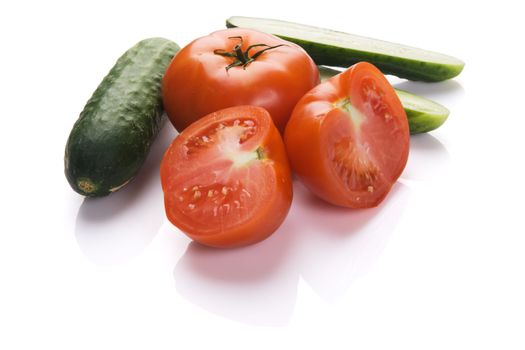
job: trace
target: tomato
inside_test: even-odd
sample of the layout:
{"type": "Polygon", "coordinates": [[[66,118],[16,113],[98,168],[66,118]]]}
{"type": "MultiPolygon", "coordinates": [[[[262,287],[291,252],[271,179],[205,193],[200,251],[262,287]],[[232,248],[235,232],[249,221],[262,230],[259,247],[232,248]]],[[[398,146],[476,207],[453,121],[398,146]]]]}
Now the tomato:
{"type": "Polygon", "coordinates": [[[167,69],[162,82],[162,93],[164,107],[173,125],[179,132],[201,117],[222,108],[241,105],[253,105],[263,107],[270,113],[277,128],[282,132],[296,103],[306,92],[319,83],[319,73],[317,67],[305,51],[297,45],[271,35],[248,29],[234,28],[215,32],[195,40],[178,52],[167,69]]]}
{"type": "Polygon", "coordinates": [[[292,168],[307,187],[319,197],[335,205],[356,208],[372,207],[378,205],[385,197],[402,172],[407,162],[409,147],[409,129],[406,115],[400,101],[392,87],[380,71],[370,63],[360,62],[340,74],[319,85],[310,91],[297,103],[285,131],[285,143],[292,168]]]}
{"type": "Polygon", "coordinates": [[[166,213],[169,220],[192,239],[203,244],[215,247],[232,247],[250,244],[262,240],[272,234],[280,225],[286,217],[292,201],[292,186],[291,173],[283,142],[267,111],[262,108],[253,106],[238,106],[221,110],[208,115],[189,126],[174,140],[165,153],[161,165],[161,180],[164,196],[166,213]]]}

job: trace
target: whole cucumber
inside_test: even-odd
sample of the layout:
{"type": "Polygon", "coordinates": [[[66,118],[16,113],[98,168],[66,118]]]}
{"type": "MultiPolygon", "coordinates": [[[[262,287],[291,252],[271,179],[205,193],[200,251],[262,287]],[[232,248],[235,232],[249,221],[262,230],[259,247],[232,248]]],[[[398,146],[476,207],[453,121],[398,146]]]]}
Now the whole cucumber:
{"type": "Polygon", "coordinates": [[[124,53],[102,81],[89,100],[74,125],[67,141],[64,160],[66,178],[73,189],[83,195],[93,197],[105,196],[123,187],[137,174],[145,159],[152,143],[159,131],[163,121],[161,93],[161,80],[169,63],[179,49],[177,44],[169,40],[161,38],[150,38],[141,41],[124,53]]]}

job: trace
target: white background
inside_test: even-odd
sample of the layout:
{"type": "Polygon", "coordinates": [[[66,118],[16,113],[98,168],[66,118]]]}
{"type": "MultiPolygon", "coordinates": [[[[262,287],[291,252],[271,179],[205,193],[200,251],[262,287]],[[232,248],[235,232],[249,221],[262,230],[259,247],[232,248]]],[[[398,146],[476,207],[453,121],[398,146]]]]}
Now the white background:
{"type": "Polygon", "coordinates": [[[524,157],[525,145],[523,11],[507,1],[463,4],[459,1],[422,1],[290,3],[283,1],[180,2],[174,0],[115,3],[100,1],[81,2],[25,1],[2,2],[0,9],[1,220],[0,225],[0,349],[297,349],[525,349],[525,290],[524,157]],[[195,38],[223,28],[225,19],[232,15],[248,15],[291,20],[412,45],[457,56],[467,62],[463,73],[456,79],[436,84],[413,83],[392,79],[395,85],[438,101],[452,110],[447,124],[430,134],[412,137],[409,163],[398,184],[380,208],[358,211],[335,208],[316,200],[297,182],[292,210],[281,228],[265,242],[244,249],[215,251],[193,244],[165,219],[158,175],[159,158],[175,134],[167,123],[138,178],[123,190],[104,199],[85,200],[70,189],[63,174],[63,153],[67,135],[86,101],[118,57],[134,43],[148,36],[164,36],[184,45],[195,38]]]}

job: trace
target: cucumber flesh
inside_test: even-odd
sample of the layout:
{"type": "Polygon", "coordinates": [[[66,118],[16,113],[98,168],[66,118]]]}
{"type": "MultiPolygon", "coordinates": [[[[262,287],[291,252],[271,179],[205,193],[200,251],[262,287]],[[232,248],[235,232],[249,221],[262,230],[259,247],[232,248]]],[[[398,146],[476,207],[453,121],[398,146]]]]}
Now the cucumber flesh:
{"type": "MultiPolygon", "coordinates": [[[[410,133],[412,134],[425,133],[436,129],[442,125],[447,119],[450,112],[447,108],[438,103],[428,99],[403,90],[394,89],[399,98],[406,113],[409,124],[410,133]]],[[[322,83],[341,72],[340,71],[319,65],[319,70],[322,83]]]]}
{"type": "Polygon", "coordinates": [[[278,20],[249,17],[233,16],[226,21],[226,27],[240,27],[253,29],[272,34],[302,46],[318,65],[348,67],[360,61],[367,61],[377,66],[382,72],[411,80],[432,81],[441,81],[455,77],[461,72],[464,66],[464,62],[454,57],[413,47],[322,28],[278,20]]]}

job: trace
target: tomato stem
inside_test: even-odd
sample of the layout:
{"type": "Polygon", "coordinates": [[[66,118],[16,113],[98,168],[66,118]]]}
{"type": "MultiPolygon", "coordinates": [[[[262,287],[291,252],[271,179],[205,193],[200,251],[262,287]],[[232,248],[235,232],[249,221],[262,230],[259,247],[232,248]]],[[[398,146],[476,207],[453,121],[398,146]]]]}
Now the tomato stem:
{"type": "Polygon", "coordinates": [[[234,60],[232,63],[225,67],[227,73],[229,69],[238,66],[242,66],[245,70],[247,65],[256,60],[260,55],[269,50],[277,48],[283,46],[287,46],[284,44],[270,46],[266,44],[258,44],[250,45],[244,52],[242,49],[243,40],[242,36],[232,36],[227,39],[238,39],[239,43],[235,45],[231,51],[227,51],[223,49],[218,49],[214,50],[214,54],[216,54],[225,57],[233,58],[234,60]],[[265,48],[257,52],[251,57],[249,55],[249,51],[256,47],[265,47],[265,48]]]}
{"type": "Polygon", "coordinates": [[[264,151],[262,147],[258,147],[256,151],[257,155],[257,159],[260,160],[264,159],[265,157],[264,151]]]}

